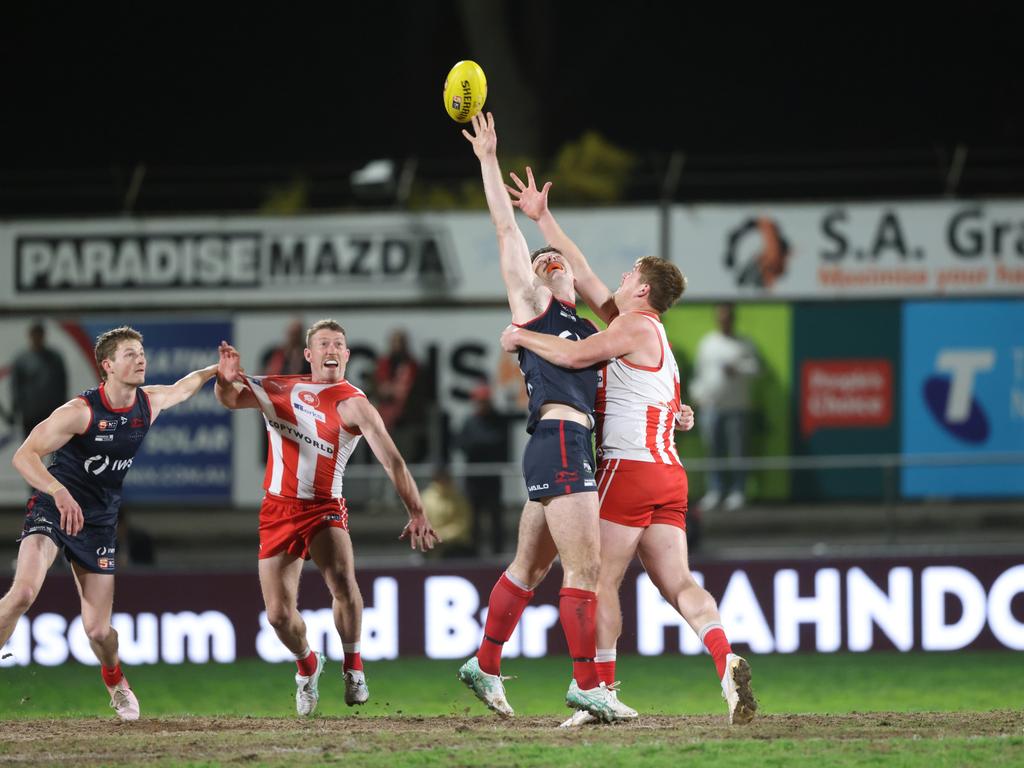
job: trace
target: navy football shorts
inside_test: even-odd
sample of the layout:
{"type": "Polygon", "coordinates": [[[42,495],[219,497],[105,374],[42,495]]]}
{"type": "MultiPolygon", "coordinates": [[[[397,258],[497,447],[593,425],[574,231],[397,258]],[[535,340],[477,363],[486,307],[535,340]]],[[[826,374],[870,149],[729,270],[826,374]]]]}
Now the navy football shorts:
{"type": "Polygon", "coordinates": [[[88,512],[83,511],[87,518],[84,527],[76,536],[69,536],[60,526],[60,514],[49,495],[36,494],[30,499],[25,521],[19,542],[31,535],[45,535],[59,547],[68,561],[76,563],[88,571],[96,573],[113,574],[116,569],[116,525],[91,525],[88,521],[88,512]]]}
{"type": "Polygon", "coordinates": [[[524,478],[530,500],[535,501],[550,497],[585,492],[597,492],[597,486],[594,473],[595,464],[593,457],[591,430],[574,422],[550,419],[538,422],[524,452],[523,463],[524,478]]]}

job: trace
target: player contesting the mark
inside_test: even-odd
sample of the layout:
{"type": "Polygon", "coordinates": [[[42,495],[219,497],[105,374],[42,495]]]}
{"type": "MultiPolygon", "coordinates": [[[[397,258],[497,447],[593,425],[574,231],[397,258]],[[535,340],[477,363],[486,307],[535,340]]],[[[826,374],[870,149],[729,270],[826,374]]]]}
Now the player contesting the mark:
{"type": "MultiPolygon", "coordinates": [[[[681,404],[679,372],[660,317],[682,294],[687,283],[676,265],[651,255],[637,260],[613,293],[594,273],[577,245],[563,232],[548,208],[549,182],[539,191],[528,167],[526,185],[512,173],[516,187],[508,187],[516,206],[536,222],[546,239],[561,250],[573,270],[578,292],[607,325],[606,329],[575,343],[510,325],[501,336],[505,351],[528,350],[555,364],[581,370],[601,364],[596,404],[601,553],[597,640],[598,667],[603,681],[610,684],[615,674],[615,647],[623,625],[617,593],[629,564],[637,553],[652,581],[697,634],[713,658],[728,707],[730,724],[748,723],[758,707],[750,686],[750,667],[746,660],[732,653],[714,598],[695,581],[689,569],[686,535],[687,477],[675,447],[675,428],[688,429],[693,426],[693,411],[681,404]]],[[[563,725],[577,725],[587,720],[578,714],[563,725]]]]}
{"type": "MultiPolygon", "coordinates": [[[[573,676],[565,703],[605,721],[636,717],[636,712],[619,702],[613,689],[600,682],[594,661],[599,551],[598,508],[592,456],[592,412],[597,380],[596,369],[573,371],[555,366],[527,350],[519,356],[529,395],[528,444],[522,461],[529,500],[523,509],[515,558],[495,585],[489,599],[483,639],[477,654],[459,669],[459,678],[491,709],[506,718],[514,713],[506,698],[500,669],[502,645],[509,639],[535,589],[548,572],[557,554],[564,574],[559,599],[559,614],[573,662],[573,676]]],[[[497,138],[492,114],[473,116],[473,133],[462,131],[480,162],[486,198],[498,238],[500,264],[514,323],[546,335],[583,339],[598,330],[589,322],[577,316],[571,266],[557,250],[548,246],[531,255],[515,220],[513,207],[504,187],[496,154],[497,138]]]]}
{"type": "Polygon", "coordinates": [[[216,365],[192,372],[173,384],[144,386],[146,363],[142,334],[127,326],[107,331],[98,337],[94,352],[101,383],[58,408],[34,428],[13,456],[13,466],[36,491],[30,498],[20,543],[14,584],[0,602],[0,645],[7,642],[20,618],[34,603],[48,570],[61,551],[70,563],[81,601],[82,623],[91,647],[101,665],[101,674],[111,698],[111,705],[121,720],[138,720],[140,705],[121,669],[118,654],[118,635],[111,625],[116,557],[116,535],[122,483],[149,429],[161,412],[193,396],[217,371],[216,365]],[[53,453],[51,464],[45,467],[42,457],[53,453]]]}
{"type": "Polygon", "coordinates": [[[409,513],[409,520],[398,538],[409,540],[412,549],[431,550],[438,539],[425,515],[416,485],[377,411],[361,391],[343,378],[350,354],[344,330],[336,321],[324,318],[306,331],[305,359],[310,363],[310,375],[250,376],[241,371],[239,353],[225,341],[221,345],[216,387],[217,400],[230,409],[254,408],[262,411],[270,441],[264,483],[265,494],[260,508],[258,572],[269,623],[296,660],[296,709],[299,715],[313,714],[319,699],[318,683],[326,662],[322,654],[309,649],[305,624],[297,607],[299,583],[304,561],[313,559],[331,593],[334,620],[343,644],[344,658],[342,669],[345,702],[350,706],[364,703],[370,698],[359,650],[363,602],[355,577],[354,557],[342,484],[346,464],[361,437],[365,437],[373,453],[382,464],[409,513]]]}

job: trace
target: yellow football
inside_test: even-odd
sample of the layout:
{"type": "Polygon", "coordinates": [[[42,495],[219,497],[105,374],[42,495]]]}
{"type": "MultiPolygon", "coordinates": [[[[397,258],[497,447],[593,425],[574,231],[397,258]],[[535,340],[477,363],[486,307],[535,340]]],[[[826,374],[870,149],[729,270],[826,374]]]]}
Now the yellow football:
{"type": "Polygon", "coordinates": [[[464,60],[456,63],[449,72],[444,83],[443,95],[445,108],[449,116],[458,123],[466,123],[482,110],[487,96],[487,82],[482,68],[474,61],[464,60]]]}

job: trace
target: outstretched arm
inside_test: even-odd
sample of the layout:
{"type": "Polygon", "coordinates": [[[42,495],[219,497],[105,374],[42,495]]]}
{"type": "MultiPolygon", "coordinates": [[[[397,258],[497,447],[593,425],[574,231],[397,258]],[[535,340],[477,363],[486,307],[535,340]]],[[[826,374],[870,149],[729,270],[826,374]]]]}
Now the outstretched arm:
{"type": "Polygon", "coordinates": [[[546,292],[547,288],[540,288],[534,284],[527,243],[515,220],[514,208],[504,188],[500,167],[496,155],[497,141],[493,116],[489,111],[486,116],[479,114],[472,119],[474,134],[463,129],[462,134],[472,144],[474,152],[480,162],[485,194],[498,239],[501,271],[505,283],[514,322],[525,323],[537,315],[539,301],[547,302],[548,296],[539,297],[537,292],[546,292]]]}
{"type": "Polygon", "coordinates": [[[188,399],[201,389],[204,384],[216,374],[218,365],[214,364],[187,374],[172,385],[154,385],[142,387],[149,398],[152,411],[150,421],[154,421],[163,410],[174,406],[188,399]]]}
{"type": "Polygon", "coordinates": [[[531,168],[527,167],[527,184],[514,173],[509,174],[516,187],[505,185],[512,198],[512,203],[538,224],[539,229],[549,244],[558,249],[569,262],[574,274],[576,290],[592,310],[608,325],[618,314],[612,292],[592,270],[582,251],[562,229],[548,208],[548,194],[552,182],[546,182],[543,188],[538,191],[531,168]]]}
{"type": "Polygon", "coordinates": [[[399,537],[400,541],[408,538],[412,549],[419,549],[425,552],[441,540],[427,520],[418,490],[405,462],[387,431],[377,410],[363,397],[342,400],[338,407],[343,420],[351,426],[358,427],[393,484],[409,515],[409,520],[399,537]]]}
{"type": "Polygon", "coordinates": [[[236,349],[225,341],[222,341],[219,348],[219,360],[216,370],[215,396],[221,404],[230,409],[258,408],[259,404],[255,396],[245,385],[241,383],[243,372],[240,365],[240,356],[236,349]]]}
{"type": "Polygon", "coordinates": [[[85,524],[81,508],[68,491],[48,470],[41,458],[65,445],[74,435],[84,433],[90,425],[91,410],[84,400],[77,398],[54,410],[51,415],[35,427],[13,456],[12,464],[22,477],[33,487],[52,496],[59,512],[61,528],[70,535],[77,535],[85,524]]]}

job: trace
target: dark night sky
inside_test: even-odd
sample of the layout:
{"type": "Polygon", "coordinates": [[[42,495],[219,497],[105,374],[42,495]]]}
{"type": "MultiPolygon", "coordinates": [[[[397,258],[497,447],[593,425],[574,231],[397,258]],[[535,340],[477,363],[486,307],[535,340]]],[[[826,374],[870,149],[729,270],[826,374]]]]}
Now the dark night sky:
{"type": "MultiPolygon", "coordinates": [[[[470,41],[455,2],[425,0],[407,4],[375,3],[369,9],[285,10],[282,3],[260,12],[239,4],[232,13],[170,3],[154,10],[70,17],[59,6],[5,5],[0,41],[4,81],[4,139],[0,166],[44,168],[72,164],[151,162],[240,163],[326,161],[357,164],[376,156],[466,157],[458,131],[441,110],[440,87],[447,68],[459,58],[475,58],[488,70],[488,43],[470,41]]],[[[630,2],[605,9],[598,3],[523,1],[489,3],[510,33],[525,80],[542,105],[542,152],[553,153],[562,142],[594,127],[618,144],[636,149],[743,152],[923,147],[959,141],[998,147],[1024,147],[1024,107],[1019,20],[1009,12],[977,4],[920,18],[846,4],[845,11],[751,12],[733,4],[714,18],[688,10],[683,3],[630,2]]],[[[516,108],[493,77],[488,105],[498,116],[516,108]]]]}

